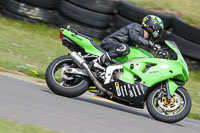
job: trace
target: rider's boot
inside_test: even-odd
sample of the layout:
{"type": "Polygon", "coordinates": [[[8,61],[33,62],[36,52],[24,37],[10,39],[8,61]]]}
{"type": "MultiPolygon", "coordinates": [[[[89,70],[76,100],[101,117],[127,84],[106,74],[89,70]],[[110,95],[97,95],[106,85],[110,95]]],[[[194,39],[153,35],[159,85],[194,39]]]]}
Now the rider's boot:
{"type": "MultiPolygon", "coordinates": [[[[89,64],[92,65],[91,69],[94,70],[98,70],[102,72],[105,72],[106,67],[110,65],[111,63],[111,59],[107,52],[105,53],[98,58],[94,60],[89,64]]],[[[97,95],[97,96],[106,97],[106,94],[100,90],[98,88],[97,95]]]]}
{"type": "Polygon", "coordinates": [[[102,72],[105,72],[105,67],[109,66],[111,62],[111,59],[107,52],[105,53],[96,59],[94,60],[90,63],[91,67],[91,69],[96,70],[98,70],[102,72]]]}

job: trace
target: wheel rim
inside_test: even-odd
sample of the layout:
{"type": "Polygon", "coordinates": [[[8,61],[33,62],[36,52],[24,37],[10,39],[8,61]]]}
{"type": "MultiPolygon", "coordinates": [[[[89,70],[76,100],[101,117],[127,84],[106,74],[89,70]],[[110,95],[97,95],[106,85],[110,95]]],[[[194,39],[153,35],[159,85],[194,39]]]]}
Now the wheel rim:
{"type": "Polygon", "coordinates": [[[80,85],[84,80],[83,81],[82,76],[73,74],[65,73],[64,70],[73,66],[73,68],[78,66],[70,60],[69,59],[65,59],[60,61],[53,67],[52,71],[52,75],[54,82],[58,85],[63,87],[67,89],[68,88],[74,88],[80,85]]]}
{"type": "Polygon", "coordinates": [[[155,110],[162,115],[167,116],[174,116],[179,114],[185,109],[186,103],[187,102],[185,97],[183,93],[177,89],[176,91],[169,102],[168,102],[166,97],[166,93],[164,93],[163,92],[161,89],[158,89],[154,94],[152,98],[152,104],[155,110]],[[163,94],[161,94],[162,92],[163,94]]]}

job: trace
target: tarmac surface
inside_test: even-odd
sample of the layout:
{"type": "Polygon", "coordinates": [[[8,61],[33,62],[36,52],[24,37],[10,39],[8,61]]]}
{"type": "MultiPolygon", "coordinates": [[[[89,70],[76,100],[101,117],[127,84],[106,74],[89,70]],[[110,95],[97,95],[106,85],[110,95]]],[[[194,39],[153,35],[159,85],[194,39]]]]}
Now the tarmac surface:
{"type": "Polygon", "coordinates": [[[0,118],[2,118],[20,122],[21,123],[30,124],[53,130],[64,133],[132,133],[136,132],[149,133],[153,133],[158,132],[167,133],[171,132],[176,133],[200,133],[200,122],[186,119],[174,124],[169,124],[157,121],[152,118],[144,108],[144,110],[128,107],[97,97],[93,94],[88,92],[81,96],[76,98],[68,98],[56,95],[50,91],[46,85],[36,80],[31,79],[21,76],[14,76],[11,74],[0,73],[0,118]]]}

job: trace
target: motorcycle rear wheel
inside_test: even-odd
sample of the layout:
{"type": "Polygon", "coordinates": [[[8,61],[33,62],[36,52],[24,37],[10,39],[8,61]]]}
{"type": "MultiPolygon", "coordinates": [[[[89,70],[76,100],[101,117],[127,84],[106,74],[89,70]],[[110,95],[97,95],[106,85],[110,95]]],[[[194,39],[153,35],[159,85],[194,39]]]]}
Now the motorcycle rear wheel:
{"type": "Polygon", "coordinates": [[[74,68],[78,68],[78,66],[71,60],[70,56],[66,55],[57,58],[50,63],[46,71],[45,78],[46,78],[46,82],[51,91],[52,91],[56,94],[67,97],[75,97],[79,96],[88,90],[90,81],[89,82],[89,78],[81,75],[69,74],[62,72],[62,68],[64,67],[68,67],[68,68],[72,67],[74,68]],[[63,78],[64,77],[66,78],[63,78]]]}
{"type": "Polygon", "coordinates": [[[152,117],[160,121],[166,122],[169,123],[174,123],[179,121],[185,118],[189,113],[191,109],[191,104],[192,104],[190,95],[189,94],[186,90],[182,88],[178,88],[175,92],[170,102],[167,101],[166,94],[165,94],[161,96],[160,94],[161,90],[160,88],[152,91],[147,98],[147,108],[152,117]]]}

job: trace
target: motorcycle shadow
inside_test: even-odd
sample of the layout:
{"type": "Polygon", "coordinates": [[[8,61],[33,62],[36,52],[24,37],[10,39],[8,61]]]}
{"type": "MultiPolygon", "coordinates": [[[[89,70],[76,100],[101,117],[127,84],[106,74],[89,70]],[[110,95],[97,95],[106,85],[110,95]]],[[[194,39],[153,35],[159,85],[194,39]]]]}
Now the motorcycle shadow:
{"type": "MultiPolygon", "coordinates": [[[[139,109],[132,107],[131,107],[124,105],[116,103],[108,102],[96,99],[91,97],[85,96],[79,96],[81,97],[72,98],[75,100],[82,101],[98,105],[113,109],[121,111],[135,115],[147,118],[147,119],[156,120],[150,116],[146,110],[147,109],[139,109]]],[[[174,126],[184,127],[185,126],[179,123],[173,123],[174,126]]],[[[161,122],[163,123],[171,125],[170,123],[161,122]]]]}
{"type": "Polygon", "coordinates": [[[148,113],[143,110],[138,109],[131,107],[116,103],[111,101],[110,103],[109,100],[105,99],[105,102],[104,100],[100,100],[98,99],[103,99],[103,98],[95,96],[96,98],[85,96],[81,96],[79,97],[73,98],[73,99],[86,102],[102,106],[113,109],[121,111],[128,113],[133,114],[144,117],[151,119],[153,119],[148,113]]]}
{"type": "MultiPolygon", "coordinates": [[[[148,113],[143,111],[144,110],[134,108],[120,104],[112,102],[108,102],[94,98],[90,96],[83,96],[85,95],[73,98],[72,99],[76,100],[90,103],[102,106],[113,109],[118,110],[132,114],[133,114],[145,117],[151,119],[153,119],[148,113]]],[[[52,91],[48,90],[46,90],[46,89],[42,91],[49,93],[53,95],[55,95],[52,91]]],[[[101,99],[103,99],[102,97],[101,99]]]]}
{"type": "MultiPolygon", "coordinates": [[[[112,102],[108,102],[103,100],[99,100],[99,98],[102,99],[104,99],[96,96],[95,97],[96,97],[98,98],[94,98],[94,95],[92,96],[83,95],[78,97],[73,98],[71,99],[77,100],[83,102],[85,102],[93,104],[98,105],[109,108],[121,111],[135,115],[147,118],[148,119],[154,120],[146,110],[147,109],[139,109],[135,108],[120,104],[112,102]]],[[[52,91],[44,89],[45,90],[41,90],[43,91],[53,95],[57,95],[52,92],[52,91]]],[[[184,125],[177,123],[172,124],[175,126],[184,127],[184,125]]],[[[171,124],[169,123],[164,123],[167,124],[171,124]]]]}

